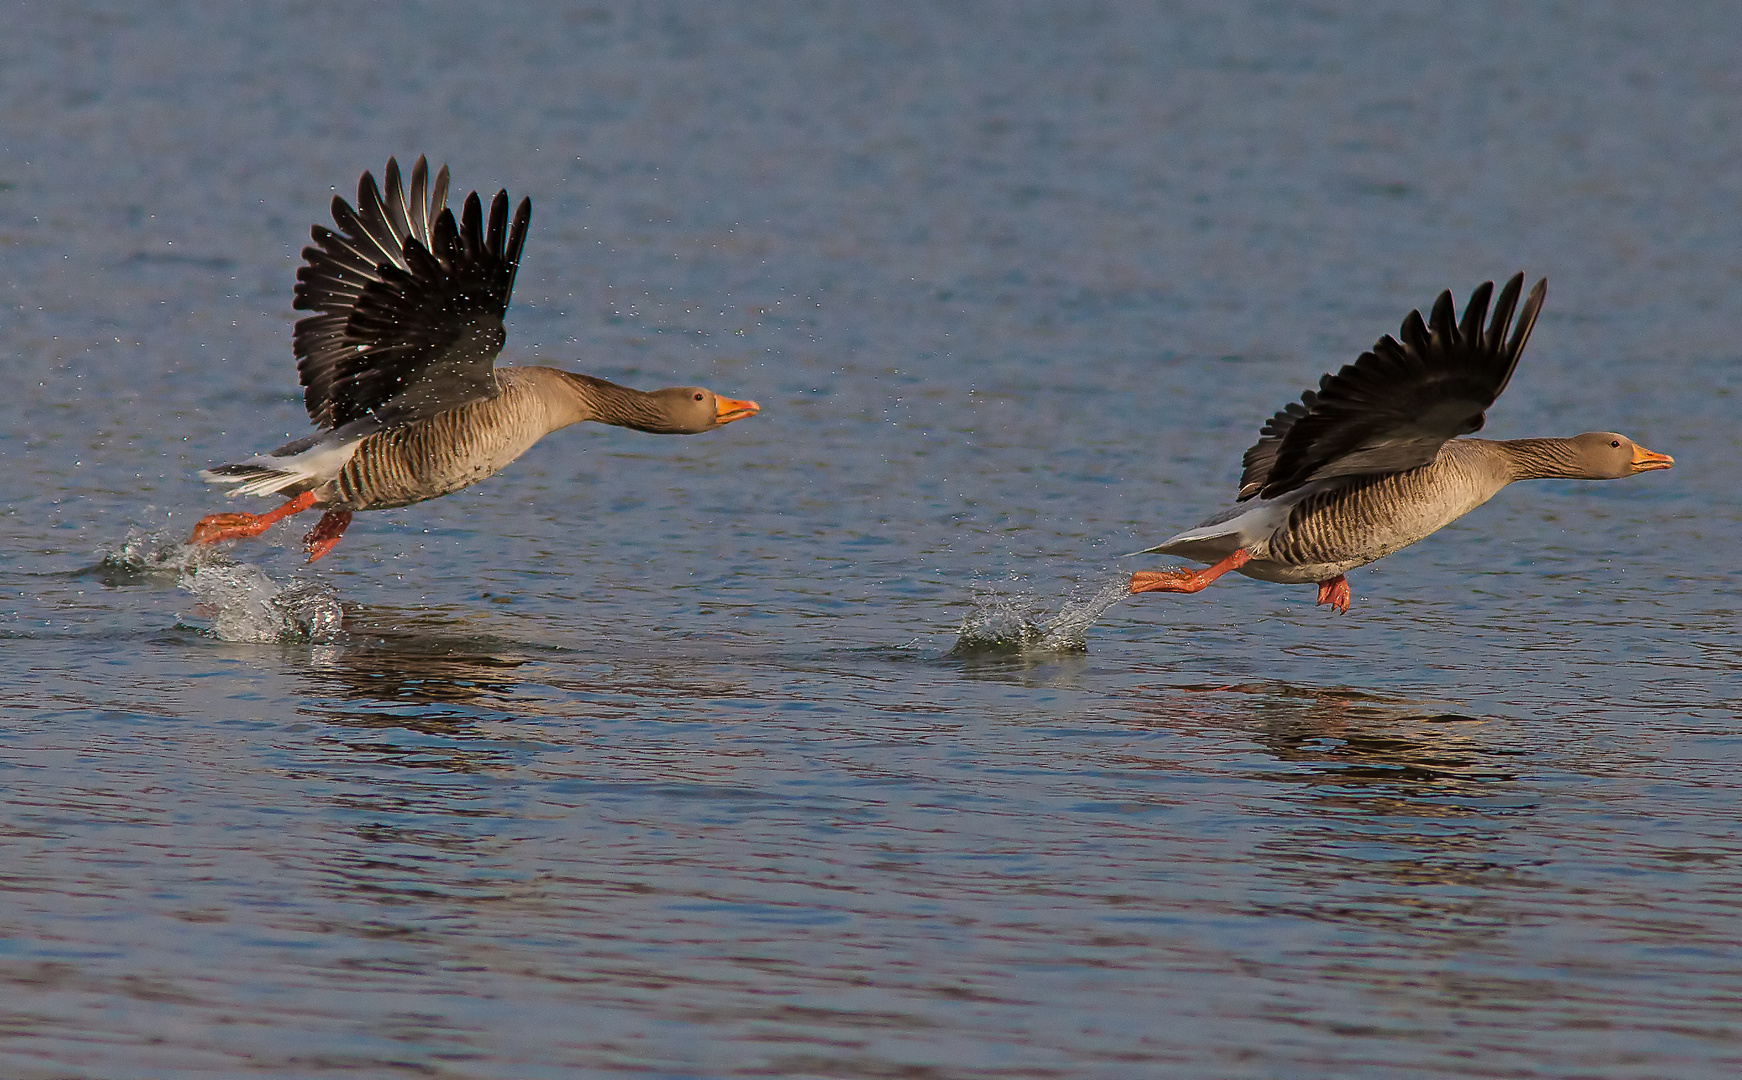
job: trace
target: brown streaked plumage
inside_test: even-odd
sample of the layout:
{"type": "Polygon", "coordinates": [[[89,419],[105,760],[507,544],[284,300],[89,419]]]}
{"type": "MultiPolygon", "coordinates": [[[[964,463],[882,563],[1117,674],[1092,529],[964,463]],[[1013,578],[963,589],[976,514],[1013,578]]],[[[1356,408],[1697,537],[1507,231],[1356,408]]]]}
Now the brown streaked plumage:
{"type": "Polygon", "coordinates": [[[1131,592],[1198,592],[1228,571],[1281,583],[1318,583],[1318,602],[1346,612],[1351,598],[1344,574],[1426,537],[1484,503],[1512,481],[1543,478],[1612,479],[1673,466],[1673,458],[1643,449],[1622,435],[1597,431],[1573,437],[1498,441],[1455,437],[1480,430],[1490,407],[1510,380],[1546,295],[1546,280],[1535,285],[1512,325],[1524,278],[1519,273],[1503,289],[1484,330],[1493,283],[1477,287],[1457,324],[1450,292],[1441,293],[1427,322],[1415,311],[1402,324],[1400,341],[1390,336],[1279,412],[1262,428],[1259,442],[1247,451],[1236,505],[1155,547],[1134,554],[1165,553],[1213,564],[1205,569],[1137,572],[1131,580],[1131,592]]]}
{"type": "Polygon", "coordinates": [[[331,207],[338,233],[316,224],[298,276],[294,307],[316,313],[297,322],[293,343],[307,411],[320,432],[254,457],[201,472],[207,481],[236,485],[228,494],[285,495],[290,501],[265,514],[212,514],[197,522],[189,543],[206,543],[257,535],[282,518],[318,506],[327,511],[304,541],[311,563],[335,546],[355,511],[404,506],[449,494],[502,470],[546,434],[580,421],[593,421],[659,434],[696,434],[757,413],[756,402],[723,397],[698,386],[639,391],[586,375],[546,367],[494,368],[505,337],[503,324],[530,218],[530,200],[523,199],[509,223],[507,193],[497,192],[486,227],[478,193],[467,196],[459,219],[445,206],[449,172],[444,166],[431,185],[425,158],[412,169],[409,200],[395,159],[387,163],[384,195],[367,171],[360,178],[357,209],[336,196],[331,207]]]}

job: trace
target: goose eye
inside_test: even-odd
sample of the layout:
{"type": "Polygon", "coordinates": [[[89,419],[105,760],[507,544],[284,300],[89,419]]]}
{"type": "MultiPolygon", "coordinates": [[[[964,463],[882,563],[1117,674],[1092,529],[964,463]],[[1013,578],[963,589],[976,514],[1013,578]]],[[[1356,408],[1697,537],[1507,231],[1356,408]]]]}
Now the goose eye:
{"type": "Polygon", "coordinates": [[[1619,448],[1621,444],[1619,440],[1612,440],[1611,445],[1612,448],[1619,448]]]}
{"type": "MultiPolygon", "coordinates": [[[[700,402],[704,400],[704,395],[699,392],[694,395],[694,401],[700,402]]],[[[1618,443],[1615,445],[1619,445],[1618,443]]]]}

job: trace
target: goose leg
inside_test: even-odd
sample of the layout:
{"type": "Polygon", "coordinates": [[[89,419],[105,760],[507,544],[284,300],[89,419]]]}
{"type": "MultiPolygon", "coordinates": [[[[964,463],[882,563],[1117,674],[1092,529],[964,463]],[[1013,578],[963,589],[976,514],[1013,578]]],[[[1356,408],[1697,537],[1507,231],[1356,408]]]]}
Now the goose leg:
{"type": "Polygon", "coordinates": [[[352,511],[335,509],[327,511],[312,530],[303,539],[305,550],[309,553],[307,562],[312,563],[330,551],[339,541],[352,519],[352,511]]]}
{"type": "Polygon", "coordinates": [[[1337,577],[1318,583],[1319,591],[1316,603],[1320,605],[1327,604],[1334,607],[1339,613],[1346,613],[1352,598],[1348,583],[1342,574],[1337,577]]]}
{"type": "Polygon", "coordinates": [[[260,515],[245,513],[220,513],[204,516],[195,526],[189,544],[207,544],[227,540],[257,536],[279,520],[303,511],[315,505],[315,495],[310,491],[297,496],[276,509],[260,515]]]}
{"type": "Polygon", "coordinates": [[[1129,588],[1132,594],[1154,591],[1182,593],[1195,593],[1201,591],[1219,577],[1244,565],[1252,558],[1244,548],[1237,550],[1212,566],[1196,571],[1181,569],[1162,571],[1141,571],[1133,574],[1129,588]]]}

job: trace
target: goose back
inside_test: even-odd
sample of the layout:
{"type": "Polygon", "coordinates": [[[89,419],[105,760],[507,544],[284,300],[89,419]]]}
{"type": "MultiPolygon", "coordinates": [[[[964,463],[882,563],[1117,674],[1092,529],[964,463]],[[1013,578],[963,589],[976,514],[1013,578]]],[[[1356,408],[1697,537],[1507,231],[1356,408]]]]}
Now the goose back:
{"type": "Polygon", "coordinates": [[[1431,463],[1401,473],[1337,480],[1303,489],[1281,526],[1251,549],[1253,559],[1238,571],[1256,579],[1283,583],[1321,582],[1386,556],[1428,536],[1488,501],[1512,479],[1511,464],[1500,444],[1480,439],[1461,439],[1446,443],[1431,463]]]}
{"type": "Polygon", "coordinates": [[[316,494],[322,505],[354,511],[400,507],[446,495],[491,476],[518,458],[547,433],[587,418],[561,372],[552,368],[497,368],[495,375],[498,393],[418,421],[385,429],[363,439],[335,478],[316,494]]]}

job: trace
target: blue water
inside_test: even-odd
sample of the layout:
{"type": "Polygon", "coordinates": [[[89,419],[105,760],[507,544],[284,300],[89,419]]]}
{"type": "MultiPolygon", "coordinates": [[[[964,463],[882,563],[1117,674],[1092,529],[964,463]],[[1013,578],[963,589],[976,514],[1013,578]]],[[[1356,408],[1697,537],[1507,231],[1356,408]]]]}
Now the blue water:
{"type": "Polygon", "coordinates": [[[0,596],[0,1077],[76,1077],[1356,1077],[1729,1078],[1742,1069],[1742,869],[1738,605],[1742,278],[1742,27],[1729,5],[1298,4],[346,6],[84,4],[0,8],[1,499],[10,541],[0,596]],[[299,520],[216,552],[178,543],[200,514],[231,507],[194,473],[306,431],[290,350],[290,291],[308,229],[363,171],[422,154],[452,167],[456,189],[531,195],[535,211],[504,353],[647,387],[695,382],[762,402],[763,414],[694,439],[584,426],[554,435],[497,478],[442,501],[360,516],[333,555],[302,566],[299,520]],[[1117,598],[1109,586],[1156,560],[1122,558],[1223,506],[1260,422],[1436,295],[1522,270],[1551,280],[1546,313],[1486,433],[1502,438],[1614,428],[1678,459],[1675,470],[1612,483],[1540,482],[1512,490],[1430,540],[1353,574],[1349,615],[1313,607],[1313,590],[1228,577],[1200,595],[1117,598]]]}

